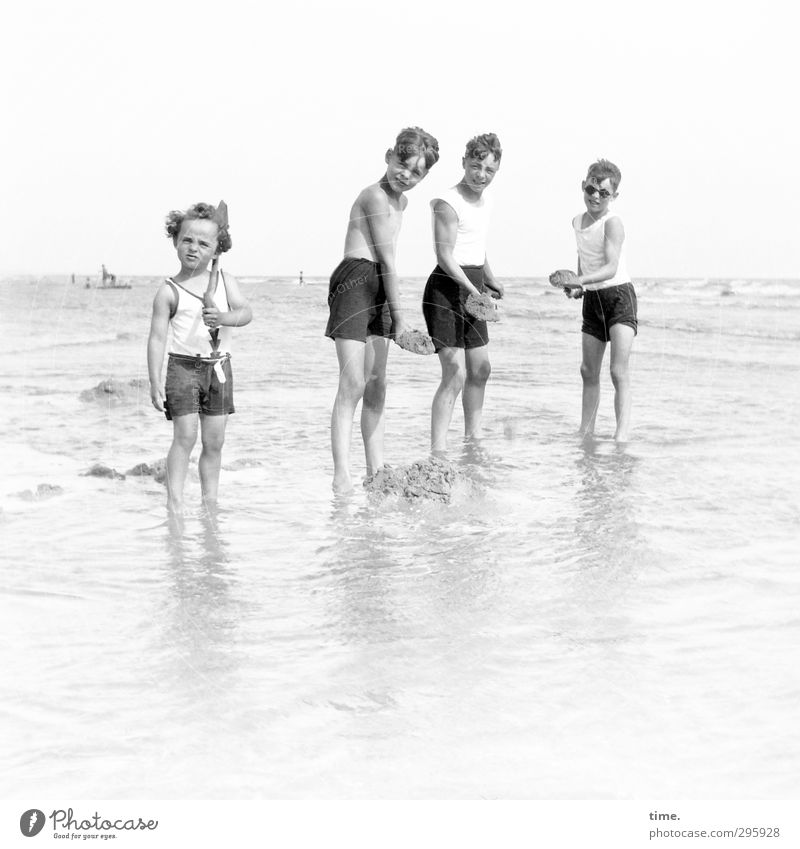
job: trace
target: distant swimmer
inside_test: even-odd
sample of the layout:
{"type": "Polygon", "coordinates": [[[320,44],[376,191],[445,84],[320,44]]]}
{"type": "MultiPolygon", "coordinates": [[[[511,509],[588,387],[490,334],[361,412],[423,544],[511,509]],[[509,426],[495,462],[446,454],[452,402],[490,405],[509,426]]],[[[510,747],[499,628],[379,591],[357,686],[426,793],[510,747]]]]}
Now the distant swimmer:
{"type": "Polygon", "coordinates": [[[416,127],[402,130],[385,154],[386,171],[381,178],[361,191],[351,208],[344,249],[344,257],[330,278],[328,301],[330,313],[325,335],[334,340],[339,366],[339,382],[331,420],[331,440],[334,468],[333,488],[338,494],[352,491],[349,463],[352,426],[356,406],[362,400],[361,429],[365,449],[367,474],[372,475],[383,467],[383,445],[386,366],[390,338],[402,335],[406,325],[399,303],[398,278],[395,266],[395,247],[404,211],[408,203],[405,193],[417,185],[439,159],[438,141],[426,132],[416,127]]]}
{"type": "Polygon", "coordinates": [[[572,221],[578,247],[578,262],[577,275],[570,270],[559,270],[550,275],[550,284],[563,288],[568,298],[583,298],[582,321],[582,354],[581,375],[583,380],[581,435],[590,437],[594,431],[600,395],[600,373],[607,342],[611,343],[611,377],[615,390],[616,442],[625,442],[629,439],[631,404],[629,358],[633,340],[638,330],[637,297],[626,267],[624,246],[625,234],[621,218],[610,210],[610,205],[618,196],[621,173],[617,166],[604,158],[591,165],[581,185],[586,212],[578,215],[572,221]]]}
{"type": "Polygon", "coordinates": [[[151,400],[154,407],[173,422],[173,439],[166,461],[168,509],[171,516],[181,517],[184,487],[191,452],[196,441],[199,421],[202,444],[199,467],[202,496],[205,506],[213,506],[217,500],[219,477],[227,417],[234,412],[231,346],[233,328],[246,325],[252,320],[252,311],[233,276],[208,268],[211,262],[232,247],[226,219],[214,205],[199,203],[186,210],[170,212],[166,220],[167,235],[172,238],[180,264],[180,272],[160,285],[154,299],[147,355],[151,400]],[[162,382],[162,367],[169,340],[169,353],[165,388],[162,382]],[[213,293],[207,306],[204,302],[204,295],[211,284],[213,293]]]}
{"type": "Polygon", "coordinates": [[[303,286],[304,284],[303,272],[304,271],[300,270],[299,275],[299,286],[303,286]]]}

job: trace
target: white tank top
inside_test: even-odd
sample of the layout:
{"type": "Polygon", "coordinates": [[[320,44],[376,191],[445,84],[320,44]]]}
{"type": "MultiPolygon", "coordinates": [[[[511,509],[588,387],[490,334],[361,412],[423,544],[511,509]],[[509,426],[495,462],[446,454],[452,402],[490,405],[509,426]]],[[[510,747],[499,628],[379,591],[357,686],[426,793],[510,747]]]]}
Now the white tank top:
{"type": "Polygon", "coordinates": [[[440,199],[452,207],[458,218],[458,226],[453,255],[455,262],[460,266],[469,265],[483,266],[486,258],[486,244],[491,206],[491,202],[484,192],[478,202],[468,202],[461,195],[455,186],[442,193],[441,197],[432,199],[431,204],[432,210],[440,199]]]}
{"type": "MultiPolygon", "coordinates": [[[[204,323],[202,317],[203,302],[202,297],[193,294],[168,277],[167,283],[173,287],[178,297],[177,307],[170,321],[171,337],[168,352],[181,355],[210,357],[214,352],[208,327],[204,323]]],[[[220,271],[214,296],[214,302],[221,312],[229,311],[223,273],[220,271]]],[[[231,354],[232,327],[220,325],[218,338],[219,342],[218,353],[223,354],[231,354]]]]}
{"type": "MultiPolygon", "coordinates": [[[[581,274],[592,274],[606,263],[604,244],[605,240],[605,223],[611,219],[619,216],[612,214],[607,214],[592,222],[587,228],[582,228],[583,213],[573,219],[573,227],[575,231],[581,274]]],[[[583,287],[586,291],[594,291],[630,282],[630,277],[627,272],[625,256],[625,242],[622,243],[617,270],[613,278],[596,283],[588,284],[583,287]]]]}

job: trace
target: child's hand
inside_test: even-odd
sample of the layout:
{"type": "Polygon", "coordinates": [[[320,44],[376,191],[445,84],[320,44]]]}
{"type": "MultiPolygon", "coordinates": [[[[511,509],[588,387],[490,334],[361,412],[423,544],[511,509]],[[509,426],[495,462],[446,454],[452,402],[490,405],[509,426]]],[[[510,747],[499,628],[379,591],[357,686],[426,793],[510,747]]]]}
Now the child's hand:
{"type": "Polygon", "coordinates": [[[391,338],[396,341],[398,337],[408,332],[410,329],[407,325],[404,318],[400,317],[392,320],[390,334],[391,338]]]}
{"type": "Polygon", "coordinates": [[[494,298],[501,299],[504,297],[504,289],[503,285],[496,280],[493,279],[492,281],[486,280],[486,287],[490,290],[489,294],[494,298]]]}
{"type": "Polygon", "coordinates": [[[221,314],[216,306],[211,306],[209,307],[204,307],[202,312],[204,324],[211,330],[218,328],[221,324],[221,314]]]}
{"type": "Polygon", "coordinates": [[[150,390],[151,400],[155,408],[160,412],[164,412],[164,395],[160,387],[155,386],[151,386],[150,390]]]}
{"type": "Polygon", "coordinates": [[[566,269],[562,269],[554,272],[549,276],[549,283],[555,287],[564,288],[569,285],[576,285],[576,274],[570,270],[566,269]]]}

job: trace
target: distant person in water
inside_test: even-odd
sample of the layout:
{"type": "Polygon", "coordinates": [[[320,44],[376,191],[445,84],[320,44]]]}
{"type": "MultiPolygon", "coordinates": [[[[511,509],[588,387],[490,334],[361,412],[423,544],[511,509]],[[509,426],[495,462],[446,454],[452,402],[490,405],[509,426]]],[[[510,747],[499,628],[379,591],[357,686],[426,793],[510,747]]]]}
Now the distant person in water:
{"type": "Polygon", "coordinates": [[[328,302],[330,313],[325,335],[334,339],[339,366],[339,382],[331,420],[331,439],[334,467],[333,489],[340,494],[352,490],[349,463],[352,426],[356,405],[362,400],[361,429],[365,449],[367,474],[373,474],[383,467],[384,406],[389,339],[400,335],[406,326],[399,303],[398,277],[395,265],[395,251],[403,212],[407,204],[406,193],[420,182],[439,158],[438,141],[422,129],[415,127],[402,130],[385,154],[386,170],[381,178],[361,191],[351,208],[343,258],[330,279],[328,302]]]}
{"type": "Polygon", "coordinates": [[[178,516],[182,513],[184,487],[191,452],[196,442],[199,423],[202,445],[199,463],[202,498],[206,507],[216,504],[222,451],[228,415],[234,412],[231,340],[233,328],[247,325],[252,319],[251,308],[240,292],[236,279],[230,274],[219,272],[212,306],[204,306],[203,298],[210,281],[209,265],[215,257],[229,250],[232,244],[226,223],[221,224],[215,206],[199,202],[185,211],[171,211],[166,220],[166,231],[175,246],[180,266],[179,272],[161,285],[155,295],[147,353],[151,400],[154,406],[173,422],[173,438],[166,464],[169,513],[178,516]],[[162,383],[164,353],[169,350],[165,388],[162,383]],[[212,339],[212,330],[218,330],[216,344],[212,339]]]}
{"type": "Polygon", "coordinates": [[[631,408],[631,394],[629,360],[633,340],[638,328],[636,293],[627,270],[625,256],[625,233],[622,219],[609,208],[617,198],[621,177],[620,169],[609,160],[601,159],[592,164],[581,184],[586,211],[574,217],[572,224],[577,241],[578,257],[577,275],[570,270],[558,270],[550,276],[551,283],[564,289],[567,298],[583,298],[582,319],[582,352],[581,375],[583,384],[580,434],[585,437],[593,436],[600,397],[600,376],[606,345],[610,342],[611,351],[610,372],[615,391],[616,442],[625,442],[629,439],[631,408]]]}
{"type": "Polygon", "coordinates": [[[485,387],[491,372],[488,350],[489,337],[486,322],[473,317],[465,308],[466,298],[488,292],[495,298],[503,298],[503,286],[495,279],[486,255],[486,243],[492,201],[485,193],[499,170],[503,150],[494,132],[476,136],[467,143],[462,163],[464,174],[459,183],[431,201],[435,249],[437,264],[427,282],[423,297],[423,314],[441,364],[441,380],[433,399],[431,417],[431,448],[434,453],[444,453],[456,398],[462,394],[466,439],[480,437],[485,387]]]}
{"type": "Polygon", "coordinates": [[[301,270],[299,273],[299,285],[302,286],[304,285],[303,271],[301,270]]]}

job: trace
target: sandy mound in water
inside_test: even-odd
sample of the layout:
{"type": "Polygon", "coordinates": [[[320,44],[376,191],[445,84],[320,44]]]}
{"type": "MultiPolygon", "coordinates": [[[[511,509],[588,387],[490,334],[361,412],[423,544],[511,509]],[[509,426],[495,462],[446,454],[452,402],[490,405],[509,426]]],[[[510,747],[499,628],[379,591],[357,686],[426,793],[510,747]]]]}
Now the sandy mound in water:
{"type": "Polygon", "coordinates": [[[479,296],[469,295],[465,303],[465,308],[468,313],[479,320],[490,321],[499,321],[499,316],[496,301],[487,293],[483,293],[479,296]]]}
{"type": "Polygon", "coordinates": [[[416,354],[425,355],[429,355],[435,353],[434,343],[429,335],[419,330],[407,330],[396,337],[395,341],[397,345],[406,350],[416,354]]]}
{"type": "Polygon", "coordinates": [[[387,465],[364,481],[364,487],[370,493],[386,495],[396,495],[410,500],[425,499],[446,502],[450,501],[455,484],[464,480],[463,473],[447,460],[432,458],[395,469],[387,465]]]}
{"type": "Polygon", "coordinates": [[[138,398],[142,393],[149,394],[149,381],[144,378],[140,378],[124,381],[114,378],[109,378],[101,382],[91,389],[84,390],[80,395],[81,401],[92,401],[99,400],[107,402],[123,401],[138,398]]]}

